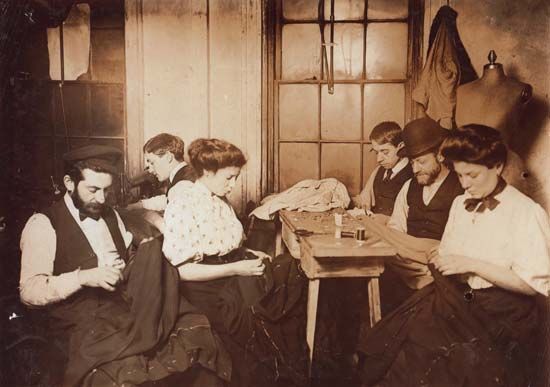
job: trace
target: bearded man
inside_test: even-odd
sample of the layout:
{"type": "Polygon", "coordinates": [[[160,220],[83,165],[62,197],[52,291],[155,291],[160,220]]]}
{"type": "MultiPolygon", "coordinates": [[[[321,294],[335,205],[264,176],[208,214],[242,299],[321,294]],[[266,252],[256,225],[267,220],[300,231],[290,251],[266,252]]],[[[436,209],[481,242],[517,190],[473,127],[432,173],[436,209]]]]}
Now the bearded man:
{"type": "Polygon", "coordinates": [[[185,381],[180,380],[182,385],[207,386],[220,386],[230,379],[230,358],[221,347],[221,342],[211,331],[206,317],[196,312],[189,303],[179,297],[178,289],[179,281],[177,271],[160,254],[160,242],[157,237],[143,238],[135,249],[130,249],[133,238],[117,212],[107,204],[106,197],[119,170],[118,165],[122,154],[117,148],[100,145],[91,145],[73,150],[64,155],[65,167],[64,185],[67,191],[63,199],[29,219],[23,231],[20,245],[22,252],[20,284],[20,296],[23,303],[35,307],[46,307],[49,317],[49,332],[55,348],[59,348],[65,363],[58,374],[53,374],[55,385],[72,386],[138,385],[145,382],[152,382],[183,372],[185,381]]]}
{"type": "MultiPolygon", "coordinates": [[[[455,172],[448,169],[443,162],[443,158],[439,153],[439,147],[448,132],[435,121],[428,117],[424,117],[410,122],[404,127],[402,135],[405,146],[397,152],[400,157],[409,157],[414,177],[405,182],[396,199],[391,217],[386,226],[417,238],[424,238],[436,240],[441,240],[448,218],[451,206],[456,196],[461,195],[464,191],[455,172]]],[[[387,262],[387,267],[401,278],[409,289],[417,290],[434,281],[426,265],[403,258],[398,256],[393,260],[387,262]]]]}

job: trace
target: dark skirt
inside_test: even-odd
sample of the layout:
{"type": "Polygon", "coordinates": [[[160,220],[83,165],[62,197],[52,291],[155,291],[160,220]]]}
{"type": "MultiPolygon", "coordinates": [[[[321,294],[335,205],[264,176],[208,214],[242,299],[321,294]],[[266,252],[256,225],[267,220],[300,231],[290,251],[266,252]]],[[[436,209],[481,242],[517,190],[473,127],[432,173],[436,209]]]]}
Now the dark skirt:
{"type": "Polygon", "coordinates": [[[387,386],[473,386],[527,386],[532,375],[533,341],[537,329],[538,313],[534,297],[518,294],[496,287],[474,290],[452,277],[445,277],[431,267],[434,283],[418,291],[396,310],[379,322],[359,345],[362,361],[360,370],[363,382],[368,385],[387,386]]]}
{"type": "MultiPolygon", "coordinates": [[[[232,358],[233,364],[231,385],[240,387],[297,386],[307,385],[307,346],[305,338],[305,311],[307,292],[307,281],[301,272],[295,259],[288,255],[282,255],[275,258],[272,264],[266,260],[266,269],[263,276],[235,276],[207,281],[182,281],[181,288],[183,296],[208,317],[213,328],[220,336],[232,358]]],[[[239,249],[231,254],[223,257],[206,257],[203,264],[222,264],[244,259],[256,259],[252,255],[246,256],[243,250],[239,249]]]]}

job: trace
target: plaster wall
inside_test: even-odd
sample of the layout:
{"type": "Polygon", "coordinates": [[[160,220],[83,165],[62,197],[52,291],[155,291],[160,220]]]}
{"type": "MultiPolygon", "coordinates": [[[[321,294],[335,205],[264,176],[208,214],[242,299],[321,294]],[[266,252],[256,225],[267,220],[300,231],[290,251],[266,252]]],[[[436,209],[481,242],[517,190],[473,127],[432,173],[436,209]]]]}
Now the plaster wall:
{"type": "MultiPolygon", "coordinates": [[[[550,211],[550,125],[549,107],[550,75],[550,2],[543,0],[452,0],[447,3],[458,12],[457,26],[464,45],[478,74],[482,74],[484,64],[488,63],[487,56],[491,49],[495,51],[508,76],[533,86],[533,97],[527,106],[519,125],[511,136],[510,145],[526,162],[533,179],[532,197],[546,209],[550,211]]],[[[431,13],[434,17],[440,4],[428,0],[427,5],[432,4],[431,13]]],[[[426,33],[429,33],[429,21],[426,33]]]]}

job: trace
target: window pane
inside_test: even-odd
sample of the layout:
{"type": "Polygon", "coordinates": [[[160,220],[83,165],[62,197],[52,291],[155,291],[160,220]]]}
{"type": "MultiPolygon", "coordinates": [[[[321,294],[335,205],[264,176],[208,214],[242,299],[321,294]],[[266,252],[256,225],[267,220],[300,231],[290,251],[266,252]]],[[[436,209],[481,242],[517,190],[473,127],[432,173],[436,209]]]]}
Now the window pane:
{"type": "Polygon", "coordinates": [[[360,188],[363,189],[369,177],[376,167],[377,165],[375,152],[373,152],[371,146],[367,144],[364,144],[363,147],[363,187],[360,188]]]}
{"type": "Polygon", "coordinates": [[[92,129],[92,135],[109,136],[123,136],[123,120],[124,106],[123,85],[94,85],[91,90],[92,129]]]}
{"type": "Polygon", "coordinates": [[[111,82],[124,83],[124,78],[125,65],[124,58],[124,31],[121,29],[92,29],[91,34],[92,65],[91,69],[92,75],[92,79],[107,82],[111,82]]]}
{"type": "Polygon", "coordinates": [[[283,191],[298,182],[305,179],[319,179],[319,167],[318,163],[319,151],[319,145],[316,143],[280,143],[279,162],[280,167],[279,176],[279,180],[280,184],[279,191],[283,191]]]}
{"type": "Polygon", "coordinates": [[[374,126],[383,121],[396,121],[402,128],[404,124],[405,109],[404,107],[405,101],[405,89],[403,84],[366,84],[364,90],[364,138],[367,140],[374,126]]]}
{"type": "Polygon", "coordinates": [[[321,42],[319,29],[318,25],[302,24],[292,24],[283,26],[282,35],[282,79],[289,79],[297,80],[310,79],[319,79],[320,75],[320,52],[321,42]]]}
{"type": "Polygon", "coordinates": [[[358,194],[360,187],[360,144],[322,144],[321,178],[326,178],[333,177],[337,179],[345,185],[351,195],[358,194]]]}
{"type": "Polygon", "coordinates": [[[370,19],[397,19],[406,18],[408,15],[408,0],[368,0],[368,12],[367,17],[370,19]]]}
{"type": "MultiPolygon", "coordinates": [[[[335,0],[335,4],[334,9],[335,20],[358,20],[363,19],[364,15],[364,1],[335,0]]],[[[325,19],[330,21],[331,2],[330,0],[325,0],[325,19]]]]}
{"type": "MultiPolygon", "coordinates": [[[[362,76],[363,60],[363,24],[347,24],[335,24],[334,33],[334,79],[360,79],[362,76]]],[[[328,24],[325,28],[325,40],[327,44],[330,43],[330,27],[328,24]]],[[[330,53],[329,46],[327,46],[327,58],[330,53]]],[[[325,73],[325,79],[327,79],[327,74],[325,73]]]]}
{"type": "Polygon", "coordinates": [[[51,137],[47,138],[36,138],[26,153],[30,159],[24,165],[28,166],[28,170],[23,170],[21,173],[27,180],[40,187],[51,187],[51,181],[50,176],[54,176],[54,168],[53,157],[54,153],[53,148],[53,142],[51,137]]]}
{"type": "Polygon", "coordinates": [[[88,128],[88,123],[87,98],[87,86],[82,84],[68,84],[66,83],[61,90],[58,86],[54,89],[55,109],[55,132],[59,135],[65,135],[65,128],[64,117],[66,123],[68,135],[86,135],[89,133],[88,128]]]}
{"type": "Polygon", "coordinates": [[[407,49],[408,27],[406,23],[372,23],[367,26],[366,47],[366,66],[367,78],[372,79],[403,79],[406,77],[407,63],[407,49]]]}
{"type": "Polygon", "coordinates": [[[315,140],[319,138],[318,115],[319,104],[318,97],[318,85],[280,85],[279,90],[279,135],[281,140],[315,140]]]}
{"type": "Polygon", "coordinates": [[[334,140],[361,140],[361,91],[359,85],[337,84],[334,87],[334,94],[328,94],[328,89],[327,85],[322,85],[322,95],[321,99],[322,103],[321,122],[321,135],[323,139],[334,140]]]}
{"type": "Polygon", "coordinates": [[[318,18],[318,0],[283,0],[283,15],[285,19],[296,20],[312,20],[318,18]]]}

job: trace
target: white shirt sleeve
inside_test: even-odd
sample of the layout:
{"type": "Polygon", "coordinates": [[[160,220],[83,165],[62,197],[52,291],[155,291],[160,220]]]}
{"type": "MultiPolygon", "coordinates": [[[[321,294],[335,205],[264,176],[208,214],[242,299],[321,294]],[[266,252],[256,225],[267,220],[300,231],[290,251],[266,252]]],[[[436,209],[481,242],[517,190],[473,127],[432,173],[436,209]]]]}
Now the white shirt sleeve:
{"type": "Polygon", "coordinates": [[[546,296],[550,296],[550,222],[547,214],[539,204],[533,206],[533,211],[524,214],[524,221],[515,234],[510,236],[514,241],[512,245],[514,250],[511,269],[535,290],[540,293],[546,296]]]}
{"type": "Polygon", "coordinates": [[[141,202],[144,209],[156,211],[163,211],[166,209],[167,203],[167,196],[165,195],[159,195],[146,199],[142,199],[141,202]]]}
{"type": "Polygon", "coordinates": [[[401,232],[407,233],[407,222],[409,207],[407,201],[407,195],[411,180],[409,178],[403,185],[401,189],[396,198],[392,214],[386,226],[401,232]]]}
{"type": "Polygon", "coordinates": [[[378,165],[373,171],[369,177],[366,183],[364,188],[359,195],[354,198],[355,204],[359,207],[363,207],[369,210],[375,205],[374,195],[373,188],[375,177],[380,167],[378,165]]]}
{"type": "Polygon", "coordinates": [[[41,306],[53,303],[67,298],[81,288],[78,277],[78,270],[56,276],[53,275],[53,271],[56,249],[56,234],[48,218],[42,214],[35,214],[28,221],[22,233],[20,244],[22,254],[20,282],[20,297],[23,303],[30,305],[41,306]]]}

